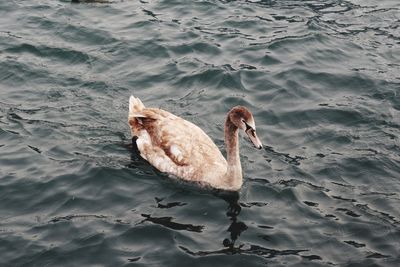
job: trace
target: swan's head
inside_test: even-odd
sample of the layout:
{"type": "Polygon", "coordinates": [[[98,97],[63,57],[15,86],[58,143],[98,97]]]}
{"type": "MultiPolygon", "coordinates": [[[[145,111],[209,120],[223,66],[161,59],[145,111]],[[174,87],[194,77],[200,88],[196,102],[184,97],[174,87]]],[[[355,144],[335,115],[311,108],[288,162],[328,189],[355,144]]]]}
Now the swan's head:
{"type": "Polygon", "coordinates": [[[229,118],[234,125],[240,129],[242,129],[248,136],[256,148],[260,149],[262,148],[262,144],[258,137],[257,138],[255,122],[252,113],[246,108],[242,106],[237,106],[233,108],[232,108],[230,112],[229,113],[229,118]]]}

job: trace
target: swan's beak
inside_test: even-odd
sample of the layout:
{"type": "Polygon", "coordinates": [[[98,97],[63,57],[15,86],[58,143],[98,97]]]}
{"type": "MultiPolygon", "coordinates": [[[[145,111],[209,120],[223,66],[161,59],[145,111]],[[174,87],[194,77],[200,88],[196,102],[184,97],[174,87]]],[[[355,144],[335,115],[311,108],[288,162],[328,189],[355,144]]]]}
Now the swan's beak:
{"type": "Polygon", "coordinates": [[[256,148],[261,149],[263,148],[262,144],[260,140],[256,134],[255,130],[251,128],[247,130],[246,133],[249,137],[252,142],[256,148]]]}

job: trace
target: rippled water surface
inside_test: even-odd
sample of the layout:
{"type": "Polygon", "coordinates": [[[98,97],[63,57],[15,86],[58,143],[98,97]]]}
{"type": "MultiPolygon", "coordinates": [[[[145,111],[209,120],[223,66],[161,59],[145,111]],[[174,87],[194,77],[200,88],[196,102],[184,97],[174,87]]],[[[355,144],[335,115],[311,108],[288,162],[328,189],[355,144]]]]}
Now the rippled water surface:
{"type": "Polygon", "coordinates": [[[400,5],[398,0],[368,1],[311,0],[307,1],[250,0],[236,1],[123,1],[79,2],[50,0],[32,1],[0,1],[0,266],[400,266],[400,5]],[[256,151],[245,137],[241,136],[241,156],[245,182],[239,194],[212,191],[175,181],[158,172],[131,150],[127,119],[128,99],[131,94],[140,97],[147,106],[161,107],[195,123],[205,130],[223,151],[223,122],[227,111],[234,105],[244,105],[254,112],[259,136],[265,145],[265,150],[256,151]]]}

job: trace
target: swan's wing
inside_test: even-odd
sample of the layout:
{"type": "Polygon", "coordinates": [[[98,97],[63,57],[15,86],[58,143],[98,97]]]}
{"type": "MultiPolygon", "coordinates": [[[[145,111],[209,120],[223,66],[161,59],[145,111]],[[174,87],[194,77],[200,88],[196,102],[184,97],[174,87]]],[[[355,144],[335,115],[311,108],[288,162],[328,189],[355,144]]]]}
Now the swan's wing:
{"type": "Polygon", "coordinates": [[[158,109],[145,109],[140,112],[135,113],[131,115],[135,121],[130,122],[131,126],[134,125],[137,131],[145,130],[148,134],[151,140],[152,152],[155,153],[161,149],[165,155],[177,165],[180,166],[186,166],[193,160],[192,149],[193,151],[192,131],[189,129],[186,121],[168,112],[158,109]]]}
{"type": "Polygon", "coordinates": [[[184,166],[191,165],[197,161],[199,156],[193,151],[198,141],[192,128],[187,125],[186,121],[177,117],[172,119],[165,119],[159,122],[158,129],[158,136],[156,137],[160,147],[171,160],[176,164],[180,166],[184,166]]]}

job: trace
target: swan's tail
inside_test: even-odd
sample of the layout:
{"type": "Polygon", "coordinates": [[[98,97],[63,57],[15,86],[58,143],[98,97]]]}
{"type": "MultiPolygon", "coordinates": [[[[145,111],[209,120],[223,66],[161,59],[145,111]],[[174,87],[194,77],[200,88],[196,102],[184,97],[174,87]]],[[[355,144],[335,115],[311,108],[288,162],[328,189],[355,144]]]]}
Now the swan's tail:
{"type": "Polygon", "coordinates": [[[129,116],[133,116],[136,113],[138,113],[142,111],[145,107],[144,105],[139,98],[137,98],[132,95],[131,94],[129,101],[129,116]]]}
{"type": "Polygon", "coordinates": [[[129,106],[128,123],[130,126],[132,137],[138,135],[139,127],[138,115],[145,107],[144,105],[139,98],[135,98],[135,97],[131,95],[129,101],[129,106]]]}

